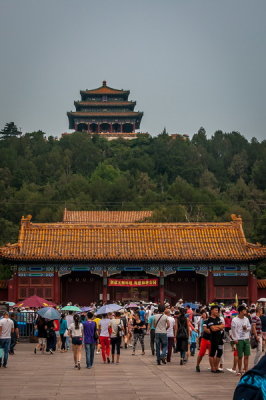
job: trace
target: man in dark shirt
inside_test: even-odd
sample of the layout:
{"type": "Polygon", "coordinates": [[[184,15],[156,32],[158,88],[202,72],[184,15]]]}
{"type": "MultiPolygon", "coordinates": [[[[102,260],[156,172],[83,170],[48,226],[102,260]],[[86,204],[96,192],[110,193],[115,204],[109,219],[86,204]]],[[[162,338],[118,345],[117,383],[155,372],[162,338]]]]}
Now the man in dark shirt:
{"type": "Polygon", "coordinates": [[[210,340],[211,342],[211,349],[209,355],[209,359],[211,367],[211,372],[216,373],[223,372],[218,369],[219,365],[220,359],[223,353],[223,347],[224,325],[223,321],[219,317],[220,310],[219,306],[211,306],[211,315],[207,321],[206,327],[209,331],[211,336],[210,340]]]}
{"type": "Polygon", "coordinates": [[[19,337],[19,333],[18,324],[16,320],[15,319],[15,314],[13,313],[10,314],[10,319],[13,321],[14,325],[14,331],[15,332],[11,333],[11,341],[9,353],[10,355],[14,355],[14,349],[16,344],[19,337]]]}
{"type": "Polygon", "coordinates": [[[263,346],[263,350],[264,352],[264,348],[266,341],[266,317],[265,313],[260,316],[262,326],[262,330],[263,346]]]}

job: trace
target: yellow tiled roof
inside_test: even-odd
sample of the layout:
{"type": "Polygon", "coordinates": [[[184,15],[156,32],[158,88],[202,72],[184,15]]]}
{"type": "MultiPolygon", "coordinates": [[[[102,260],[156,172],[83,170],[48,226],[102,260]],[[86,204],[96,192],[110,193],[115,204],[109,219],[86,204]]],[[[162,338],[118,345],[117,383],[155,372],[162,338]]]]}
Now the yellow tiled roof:
{"type": "Polygon", "coordinates": [[[258,278],[257,283],[258,288],[266,288],[266,279],[259,279],[258,278]]]}
{"type": "Polygon", "coordinates": [[[233,221],[225,223],[89,223],[30,223],[30,217],[22,218],[18,243],[0,248],[0,255],[3,259],[16,260],[79,261],[159,261],[159,260],[180,262],[185,261],[248,261],[266,258],[266,247],[251,244],[246,241],[242,228],[242,222],[241,218],[234,217],[233,221]]]}
{"type": "Polygon", "coordinates": [[[72,211],[65,209],[63,217],[63,222],[72,223],[99,223],[104,222],[119,223],[123,223],[140,222],[144,220],[152,215],[152,211],[72,211]]]}

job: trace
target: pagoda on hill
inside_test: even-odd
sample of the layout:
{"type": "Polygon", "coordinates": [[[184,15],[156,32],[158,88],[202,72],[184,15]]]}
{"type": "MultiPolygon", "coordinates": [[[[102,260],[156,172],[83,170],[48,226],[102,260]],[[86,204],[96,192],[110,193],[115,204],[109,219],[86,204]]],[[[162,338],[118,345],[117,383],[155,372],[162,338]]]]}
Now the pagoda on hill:
{"type": "Polygon", "coordinates": [[[99,134],[104,136],[108,139],[114,139],[119,137],[128,138],[135,138],[137,134],[135,129],[139,129],[143,113],[134,111],[136,103],[135,101],[129,101],[128,97],[131,91],[114,89],[108,86],[104,80],[102,86],[96,89],[80,91],[81,101],[75,101],[74,104],[76,108],[76,111],[67,113],[69,120],[69,129],[75,129],[75,131],[87,132],[91,134],[99,134]]]}

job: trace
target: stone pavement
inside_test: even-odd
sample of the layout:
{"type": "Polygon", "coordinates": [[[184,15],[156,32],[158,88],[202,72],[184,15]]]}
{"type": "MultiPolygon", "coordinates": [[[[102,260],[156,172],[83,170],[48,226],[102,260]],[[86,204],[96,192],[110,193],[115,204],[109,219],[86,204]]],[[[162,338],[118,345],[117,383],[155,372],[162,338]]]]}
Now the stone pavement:
{"type": "MultiPolygon", "coordinates": [[[[7,400],[15,399],[20,400],[96,400],[118,400],[122,399],[129,400],[190,400],[194,399],[201,400],[231,400],[235,386],[239,378],[227,371],[223,374],[211,374],[208,370],[208,360],[206,356],[201,364],[202,373],[195,373],[195,367],[196,357],[190,357],[188,364],[180,367],[178,355],[174,354],[172,362],[166,365],[157,366],[149,350],[147,350],[145,356],[140,355],[141,351],[137,348],[135,357],[131,355],[133,349],[121,350],[121,364],[103,364],[100,355],[95,355],[95,366],[90,370],[85,368],[85,358],[83,353],[82,366],[80,371],[73,368],[72,352],[62,353],[58,352],[52,355],[33,354],[34,344],[24,343],[18,343],[15,356],[9,356],[8,369],[0,368],[0,400],[7,400]]],[[[232,354],[227,344],[225,355],[225,367],[232,368],[232,354]]],[[[146,342],[148,348],[148,336],[146,342]]]]}

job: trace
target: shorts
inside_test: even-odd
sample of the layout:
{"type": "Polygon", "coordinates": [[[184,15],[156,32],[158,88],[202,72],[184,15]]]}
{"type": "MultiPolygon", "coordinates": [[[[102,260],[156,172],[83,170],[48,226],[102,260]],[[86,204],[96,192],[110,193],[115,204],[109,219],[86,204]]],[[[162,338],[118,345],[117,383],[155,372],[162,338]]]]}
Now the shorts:
{"type": "Polygon", "coordinates": [[[38,344],[42,345],[43,346],[47,345],[46,344],[46,338],[43,338],[39,337],[38,340],[38,344]]]}
{"type": "Polygon", "coordinates": [[[209,355],[209,357],[214,357],[221,358],[223,354],[223,343],[218,342],[214,340],[212,340],[211,343],[211,349],[209,355]]]}
{"type": "Polygon", "coordinates": [[[76,336],[74,337],[72,337],[72,344],[75,345],[82,345],[82,337],[76,336]]]}
{"type": "Polygon", "coordinates": [[[237,342],[236,346],[238,353],[238,357],[241,358],[242,358],[244,354],[244,356],[250,356],[251,353],[250,348],[250,344],[249,339],[244,339],[246,340],[238,340],[238,344],[237,342]]]}
{"type": "Polygon", "coordinates": [[[205,355],[207,349],[210,353],[211,346],[211,342],[210,341],[203,338],[201,338],[200,348],[199,353],[198,355],[202,357],[205,355]]]}
{"type": "Polygon", "coordinates": [[[59,331],[55,331],[56,336],[59,337],[60,336],[60,332],[59,331]]]}

